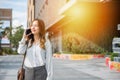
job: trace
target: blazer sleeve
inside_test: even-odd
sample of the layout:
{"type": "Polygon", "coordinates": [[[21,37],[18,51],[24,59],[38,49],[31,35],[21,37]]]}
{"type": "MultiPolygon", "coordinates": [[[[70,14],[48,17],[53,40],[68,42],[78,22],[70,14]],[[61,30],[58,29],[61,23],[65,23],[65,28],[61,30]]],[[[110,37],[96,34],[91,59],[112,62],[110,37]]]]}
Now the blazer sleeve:
{"type": "Polygon", "coordinates": [[[24,38],[22,38],[22,39],[19,43],[18,49],[17,50],[18,54],[24,54],[27,47],[26,42],[24,38]]]}
{"type": "Polygon", "coordinates": [[[53,68],[52,55],[52,46],[49,40],[47,40],[46,43],[46,64],[47,76],[47,80],[53,80],[53,68]]]}

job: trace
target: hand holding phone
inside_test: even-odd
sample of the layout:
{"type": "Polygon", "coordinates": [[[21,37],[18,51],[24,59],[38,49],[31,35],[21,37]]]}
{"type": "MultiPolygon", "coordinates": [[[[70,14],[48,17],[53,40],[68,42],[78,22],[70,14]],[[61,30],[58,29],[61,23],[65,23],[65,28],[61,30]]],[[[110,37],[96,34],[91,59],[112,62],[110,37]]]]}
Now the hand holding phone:
{"type": "Polygon", "coordinates": [[[26,31],[26,35],[30,34],[31,33],[31,29],[27,29],[26,31]]]}
{"type": "Polygon", "coordinates": [[[33,35],[31,31],[31,29],[27,29],[25,33],[26,35],[26,37],[27,35],[29,39],[33,39],[33,35]]]}

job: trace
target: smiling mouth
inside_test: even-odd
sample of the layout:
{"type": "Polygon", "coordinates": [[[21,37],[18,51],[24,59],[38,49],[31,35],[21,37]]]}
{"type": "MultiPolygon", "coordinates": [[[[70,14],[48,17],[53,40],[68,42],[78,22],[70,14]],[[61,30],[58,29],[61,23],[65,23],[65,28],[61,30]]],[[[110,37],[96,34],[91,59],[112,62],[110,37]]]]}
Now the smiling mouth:
{"type": "Polygon", "coordinates": [[[37,30],[32,30],[34,32],[37,30]]]}

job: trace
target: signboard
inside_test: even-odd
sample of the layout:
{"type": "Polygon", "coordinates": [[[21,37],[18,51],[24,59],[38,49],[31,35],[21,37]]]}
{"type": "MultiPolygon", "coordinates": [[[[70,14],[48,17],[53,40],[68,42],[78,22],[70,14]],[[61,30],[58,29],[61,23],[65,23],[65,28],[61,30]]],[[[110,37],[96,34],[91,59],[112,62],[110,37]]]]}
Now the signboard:
{"type": "Polygon", "coordinates": [[[0,20],[11,20],[12,18],[12,9],[0,9],[0,20]]]}
{"type": "MultiPolygon", "coordinates": [[[[7,21],[11,22],[10,23],[10,25],[8,26],[12,27],[12,9],[8,9],[0,8],[0,21],[3,21],[3,22],[0,22],[0,24],[2,24],[0,31],[1,33],[1,29],[2,30],[4,21],[7,21]]],[[[10,47],[11,46],[10,42],[11,41],[5,38],[3,38],[1,39],[0,40],[1,40],[0,43],[0,50],[1,48],[2,47],[10,47]]],[[[11,32],[10,30],[10,34],[11,36],[11,32]]],[[[1,34],[0,36],[1,37],[1,34]]]]}

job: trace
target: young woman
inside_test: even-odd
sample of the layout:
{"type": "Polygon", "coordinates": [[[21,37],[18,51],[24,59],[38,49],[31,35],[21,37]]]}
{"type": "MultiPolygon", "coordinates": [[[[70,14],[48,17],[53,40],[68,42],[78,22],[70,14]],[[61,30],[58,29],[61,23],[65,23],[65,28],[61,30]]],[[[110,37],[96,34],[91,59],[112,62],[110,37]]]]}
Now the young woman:
{"type": "Polygon", "coordinates": [[[20,54],[24,54],[26,50],[26,56],[24,64],[25,70],[25,80],[52,80],[53,71],[52,70],[52,47],[50,42],[48,38],[46,37],[45,36],[45,26],[43,21],[39,19],[35,19],[32,23],[31,28],[30,26],[31,33],[27,34],[26,35],[27,31],[24,32],[22,40],[19,42],[18,53],[20,54]]]}

